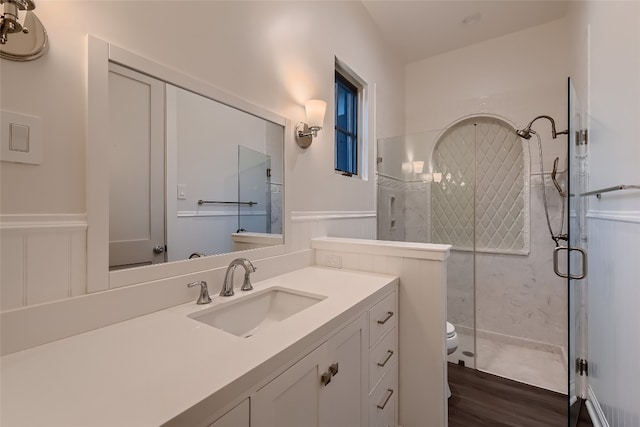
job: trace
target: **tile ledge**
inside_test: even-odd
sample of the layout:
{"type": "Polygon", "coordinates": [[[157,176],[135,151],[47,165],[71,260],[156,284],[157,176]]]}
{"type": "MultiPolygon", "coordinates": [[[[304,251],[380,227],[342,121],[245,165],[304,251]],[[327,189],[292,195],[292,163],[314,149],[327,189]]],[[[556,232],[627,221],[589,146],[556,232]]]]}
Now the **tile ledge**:
{"type": "Polygon", "coordinates": [[[388,241],[365,239],[344,238],[334,237],[320,237],[311,239],[311,245],[312,249],[330,250],[378,255],[391,256],[442,261],[449,257],[451,245],[427,243],[388,241]]]}

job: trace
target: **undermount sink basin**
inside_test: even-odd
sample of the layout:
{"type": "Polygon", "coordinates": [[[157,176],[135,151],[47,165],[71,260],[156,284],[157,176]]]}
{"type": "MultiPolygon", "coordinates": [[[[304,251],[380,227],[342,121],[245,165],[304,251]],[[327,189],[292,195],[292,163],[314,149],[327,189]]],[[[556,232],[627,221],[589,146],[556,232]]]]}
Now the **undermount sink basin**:
{"type": "Polygon", "coordinates": [[[248,338],[270,325],[278,323],[307,308],[325,299],[326,296],[317,295],[275,287],[253,293],[236,299],[205,311],[189,315],[190,318],[240,337],[248,338]]]}

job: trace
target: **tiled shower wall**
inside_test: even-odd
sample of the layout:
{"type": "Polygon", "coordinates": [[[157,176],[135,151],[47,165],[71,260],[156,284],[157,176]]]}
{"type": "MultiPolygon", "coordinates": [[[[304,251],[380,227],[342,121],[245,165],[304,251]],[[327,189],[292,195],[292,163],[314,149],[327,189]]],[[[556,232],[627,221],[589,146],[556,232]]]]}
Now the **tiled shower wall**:
{"type": "Polygon", "coordinates": [[[431,184],[422,182],[408,182],[395,178],[377,175],[378,205],[378,219],[377,228],[379,240],[403,241],[412,242],[431,242],[431,210],[429,206],[431,198],[431,184]]]}
{"type": "MultiPolygon", "coordinates": [[[[475,314],[474,309],[473,276],[473,253],[466,251],[452,250],[448,264],[448,321],[460,326],[474,328],[474,315],[478,330],[527,341],[532,345],[547,344],[566,348],[567,337],[566,318],[567,291],[565,281],[554,274],[552,267],[552,259],[554,244],[547,229],[543,203],[541,179],[536,171],[537,156],[533,156],[530,192],[530,252],[526,255],[476,253],[475,314]]],[[[404,182],[403,180],[378,175],[378,240],[430,242],[431,216],[431,183],[404,182]],[[390,215],[390,196],[395,198],[394,214],[390,215]],[[395,228],[391,228],[391,218],[395,219],[395,228]]],[[[562,202],[547,173],[545,180],[550,219],[555,234],[559,232],[562,215],[562,202]]],[[[564,173],[559,178],[563,186],[564,173]]]]}

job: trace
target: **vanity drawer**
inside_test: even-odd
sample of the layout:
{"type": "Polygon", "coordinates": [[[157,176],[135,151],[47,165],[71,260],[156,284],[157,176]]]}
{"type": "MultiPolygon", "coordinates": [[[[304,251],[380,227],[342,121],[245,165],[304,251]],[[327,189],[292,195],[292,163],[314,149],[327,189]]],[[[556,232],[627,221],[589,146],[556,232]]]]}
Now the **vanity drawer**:
{"type": "Polygon", "coordinates": [[[380,383],[376,386],[369,399],[369,427],[397,427],[397,366],[395,366],[384,375],[380,383]]]}
{"type": "Polygon", "coordinates": [[[374,346],[384,333],[391,329],[396,323],[397,316],[396,303],[396,292],[394,291],[370,309],[369,319],[370,347],[374,346]]]}
{"type": "Polygon", "coordinates": [[[386,333],[380,341],[370,350],[369,367],[369,390],[373,389],[383,375],[393,366],[395,366],[398,357],[397,350],[397,328],[394,327],[386,333]]]}

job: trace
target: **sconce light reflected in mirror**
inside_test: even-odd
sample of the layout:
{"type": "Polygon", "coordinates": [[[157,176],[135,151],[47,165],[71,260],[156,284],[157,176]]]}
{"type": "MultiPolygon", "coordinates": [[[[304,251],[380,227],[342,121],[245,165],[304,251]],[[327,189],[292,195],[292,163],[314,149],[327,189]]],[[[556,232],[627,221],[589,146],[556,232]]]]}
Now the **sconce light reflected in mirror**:
{"type": "Polygon", "coordinates": [[[305,103],[306,117],[307,121],[298,123],[296,127],[296,140],[298,145],[302,148],[307,148],[311,145],[313,137],[317,137],[317,132],[322,129],[326,110],[326,102],[319,100],[310,100],[305,103]]]}
{"type": "Polygon", "coordinates": [[[48,47],[48,37],[45,29],[42,23],[32,11],[36,7],[33,0],[0,0],[0,5],[2,9],[0,17],[0,58],[18,61],[27,61],[35,59],[44,54],[48,47]],[[21,13],[23,16],[22,20],[20,17],[21,13]]]}

